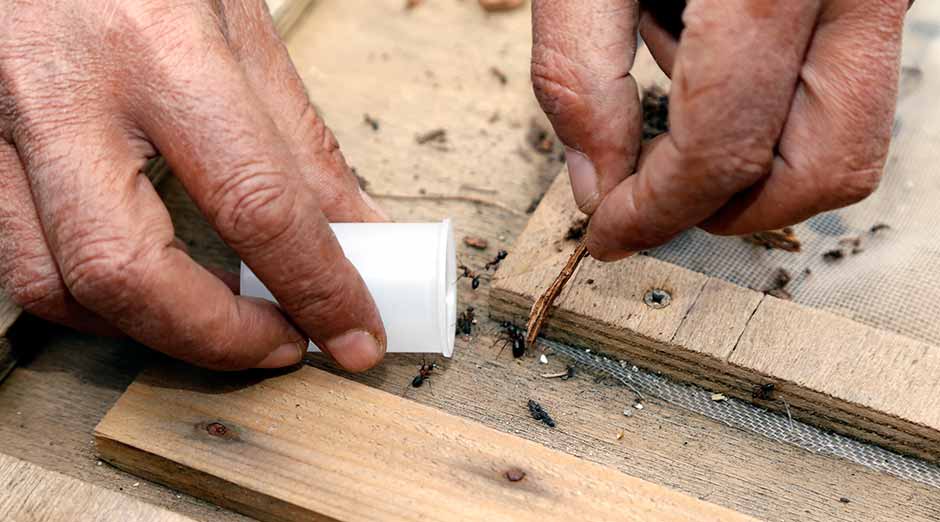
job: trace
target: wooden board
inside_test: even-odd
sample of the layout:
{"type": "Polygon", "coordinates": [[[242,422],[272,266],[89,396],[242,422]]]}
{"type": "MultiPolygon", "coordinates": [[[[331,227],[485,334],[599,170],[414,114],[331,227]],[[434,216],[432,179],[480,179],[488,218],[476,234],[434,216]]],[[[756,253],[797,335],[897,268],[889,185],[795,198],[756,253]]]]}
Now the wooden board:
{"type": "Polygon", "coordinates": [[[310,367],[262,381],[260,375],[233,377],[173,366],[146,373],[131,386],[96,429],[96,444],[101,457],[114,465],[266,521],[325,520],[349,521],[402,520],[495,520],[566,521],[576,519],[596,520],[743,521],[752,519],[606,468],[310,367]]]}
{"type": "Polygon", "coordinates": [[[0,454],[0,520],[8,522],[70,522],[82,520],[92,520],[99,522],[192,522],[193,519],[145,503],[128,496],[91,485],[42,468],[24,461],[0,454]]]}
{"type": "MultiPolygon", "coordinates": [[[[587,258],[559,298],[543,333],[548,337],[622,354],[639,365],[750,401],[754,385],[775,384],[774,400],[758,401],[761,405],[783,411],[787,404],[795,418],[932,461],[940,459],[940,348],[874,328],[828,313],[745,289],[642,255],[608,265],[587,258]],[[672,302],[664,308],[652,308],[643,301],[646,294],[656,288],[669,293],[672,302]]],[[[552,186],[498,274],[491,291],[491,307],[498,316],[524,323],[533,303],[556,276],[575,245],[562,239],[580,215],[571,198],[567,172],[561,174],[552,186]]]]}
{"type": "MultiPolygon", "coordinates": [[[[397,220],[455,219],[460,259],[478,269],[500,249],[510,250],[529,218],[524,210],[545,191],[560,167],[555,155],[536,154],[527,141],[530,118],[542,118],[528,83],[529,12],[484,14],[475,2],[426,2],[419,9],[404,11],[403,0],[321,0],[300,18],[287,43],[315,101],[340,140],[347,158],[367,180],[373,193],[408,195],[410,199],[378,198],[397,220]],[[414,134],[443,126],[449,130],[449,151],[415,145],[414,134]],[[488,250],[478,252],[458,242],[465,235],[481,236],[490,243],[488,250]],[[469,196],[499,204],[434,199],[433,194],[469,196]],[[382,128],[376,132],[362,122],[364,111],[379,119],[382,128]],[[504,87],[488,71],[496,65],[510,78],[504,87]],[[335,41],[345,41],[342,54],[336,52],[335,41]]],[[[940,519],[940,495],[936,489],[758,436],[654,399],[628,419],[621,413],[633,398],[627,390],[584,372],[568,381],[541,378],[539,374],[564,370],[565,360],[550,356],[546,366],[533,357],[514,362],[506,353],[496,358],[498,326],[488,317],[489,272],[476,292],[461,281],[460,306],[476,305],[479,323],[471,339],[460,338],[455,359],[439,360],[432,388],[408,388],[422,357],[391,356],[378,369],[359,375],[342,374],[325,359],[313,359],[316,366],[420,403],[762,519],[792,522],[882,520],[933,522],[940,519]],[[519,402],[531,397],[545,405],[560,424],[553,431],[533,422],[519,402]]],[[[16,350],[30,354],[0,387],[0,435],[4,452],[73,477],[209,522],[247,522],[248,518],[105,465],[97,467],[92,440],[94,427],[153,356],[148,350],[127,341],[93,338],[30,320],[17,327],[16,350]]],[[[175,179],[160,187],[179,235],[199,262],[235,270],[238,259],[206,224],[175,179]]]]}

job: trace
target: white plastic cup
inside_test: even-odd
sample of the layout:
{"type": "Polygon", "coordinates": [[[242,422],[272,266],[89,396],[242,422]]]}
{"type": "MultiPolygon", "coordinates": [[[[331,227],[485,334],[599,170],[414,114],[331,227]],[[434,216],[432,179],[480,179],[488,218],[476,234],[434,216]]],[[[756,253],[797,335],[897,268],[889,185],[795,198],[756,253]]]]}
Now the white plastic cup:
{"type": "MultiPolygon", "coordinates": [[[[388,341],[387,353],[433,353],[451,357],[455,346],[457,285],[456,253],[453,229],[450,219],[439,223],[343,223],[330,225],[346,256],[360,273],[372,295],[385,326],[388,341]]],[[[261,298],[276,302],[275,298],[246,265],[242,262],[240,277],[242,295],[261,298]]],[[[308,351],[320,351],[311,341],[308,351]]]]}

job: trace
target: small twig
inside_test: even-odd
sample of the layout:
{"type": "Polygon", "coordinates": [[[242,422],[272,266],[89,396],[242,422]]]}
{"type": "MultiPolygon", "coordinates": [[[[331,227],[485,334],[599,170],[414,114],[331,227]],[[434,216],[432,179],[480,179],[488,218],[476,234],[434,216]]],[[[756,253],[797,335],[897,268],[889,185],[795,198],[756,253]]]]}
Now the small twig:
{"type": "Polygon", "coordinates": [[[542,378],[561,378],[567,376],[569,372],[567,370],[561,372],[555,373],[540,374],[542,378]]]}
{"type": "Polygon", "coordinates": [[[526,342],[528,346],[533,346],[553,304],[583,258],[588,255],[585,240],[582,240],[571,255],[563,269],[545,292],[539,298],[533,306],[527,325],[527,335],[526,342]]]}
{"type": "Polygon", "coordinates": [[[368,193],[371,197],[379,199],[386,199],[406,201],[424,200],[439,201],[457,201],[485,205],[500,209],[517,216],[525,216],[525,214],[515,209],[501,203],[471,196],[458,195],[438,194],[413,195],[399,194],[386,194],[368,193]]]}

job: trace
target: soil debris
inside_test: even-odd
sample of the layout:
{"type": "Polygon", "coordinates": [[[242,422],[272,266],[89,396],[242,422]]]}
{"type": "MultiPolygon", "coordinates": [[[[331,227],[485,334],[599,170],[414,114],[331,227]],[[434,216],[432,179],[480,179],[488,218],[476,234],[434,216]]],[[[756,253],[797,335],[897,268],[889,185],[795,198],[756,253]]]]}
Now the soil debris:
{"type": "Polygon", "coordinates": [[[547,426],[554,428],[556,424],[552,418],[543,408],[539,403],[529,398],[528,403],[528,408],[534,420],[543,422],[547,426]]]}
{"type": "Polygon", "coordinates": [[[647,141],[663,133],[668,132],[669,128],[668,116],[669,112],[669,101],[668,94],[661,86],[654,86],[644,91],[642,100],[643,120],[643,141],[647,141]]]}
{"type": "Polygon", "coordinates": [[[483,238],[475,236],[465,236],[463,239],[464,244],[469,247],[474,248],[480,250],[485,250],[488,246],[488,241],[483,238]]]}
{"type": "Polygon", "coordinates": [[[781,267],[775,272],[773,280],[771,284],[764,292],[764,293],[780,299],[791,300],[792,296],[786,287],[792,280],[792,276],[786,269],[781,267]]]}
{"type": "Polygon", "coordinates": [[[530,123],[530,127],[527,136],[527,140],[534,150],[541,154],[549,154],[554,150],[555,140],[554,134],[545,128],[536,120],[532,119],[530,123]]]}
{"type": "Polygon", "coordinates": [[[574,377],[576,369],[571,365],[567,366],[565,371],[556,373],[546,374],[541,374],[541,378],[559,378],[564,381],[568,380],[574,377]]]}
{"type": "Polygon", "coordinates": [[[422,145],[434,142],[440,144],[445,144],[447,141],[447,130],[443,128],[438,128],[419,135],[415,138],[417,143],[422,145]]]}
{"type": "Polygon", "coordinates": [[[490,72],[502,85],[506,85],[508,82],[508,77],[499,67],[494,66],[490,68],[490,72]]]}
{"type": "Polygon", "coordinates": [[[776,249],[783,250],[789,252],[800,252],[801,248],[801,243],[796,236],[793,227],[786,227],[781,229],[755,233],[741,237],[746,242],[764,247],[769,250],[776,249]]]}
{"type": "Polygon", "coordinates": [[[524,4],[526,0],[478,0],[480,5],[484,10],[492,12],[507,11],[518,8],[524,4]]]}
{"type": "Polygon", "coordinates": [[[588,217],[583,217],[576,220],[574,224],[567,229],[564,239],[568,241],[580,241],[586,233],[588,224],[588,217]]]}

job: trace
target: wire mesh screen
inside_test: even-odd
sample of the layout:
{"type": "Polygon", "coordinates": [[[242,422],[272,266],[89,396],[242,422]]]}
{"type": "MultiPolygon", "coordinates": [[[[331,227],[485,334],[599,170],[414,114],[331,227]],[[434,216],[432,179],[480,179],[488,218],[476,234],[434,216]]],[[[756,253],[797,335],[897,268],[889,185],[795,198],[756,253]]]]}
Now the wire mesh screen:
{"type": "Polygon", "coordinates": [[[938,2],[923,2],[912,10],[906,27],[902,77],[891,152],[880,188],[871,197],[847,208],[819,215],[792,228],[801,245],[801,252],[789,252],[748,243],[739,238],[716,237],[699,230],[690,230],[669,244],[649,252],[654,257],[755,290],[766,291],[781,286],[780,276],[791,279],[783,287],[795,302],[832,311],[861,322],[934,344],[940,344],[940,195],[940,6],[938,2]]]}

